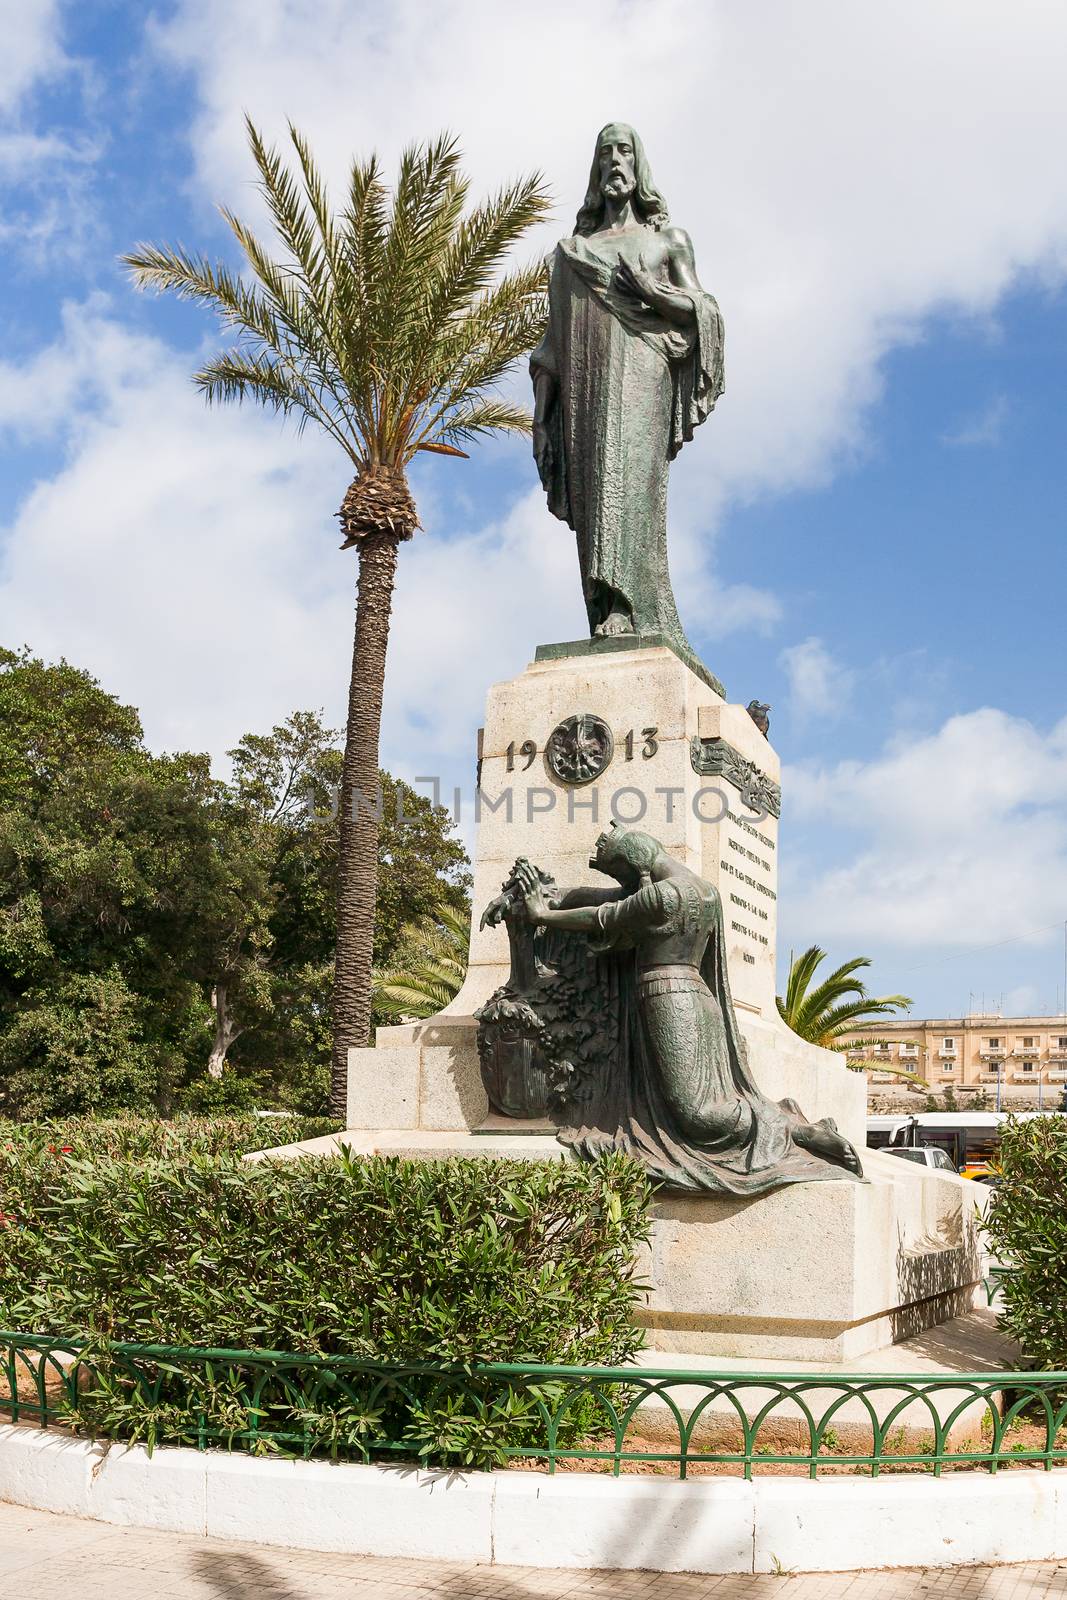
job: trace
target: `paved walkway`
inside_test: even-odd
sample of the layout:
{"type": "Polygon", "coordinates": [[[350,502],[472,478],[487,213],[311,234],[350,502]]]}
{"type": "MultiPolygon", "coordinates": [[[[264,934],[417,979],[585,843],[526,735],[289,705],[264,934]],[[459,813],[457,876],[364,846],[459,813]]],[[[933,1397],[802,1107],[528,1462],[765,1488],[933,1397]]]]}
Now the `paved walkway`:
{"type": "Polygon", "coordinates": [[[428,1563],[276,1550],[190,1536],[121,1528],[0,1504],[0,1595],[5,1600],[50,1600],[69,1593],[81,1600],[239,1600],[507,1600],[638,1600],[910,1600],[917,1595],[924,1600],[1043,1600],[1067,1596],[1067,1564],[805,1576],[719,1577],[607,1572],[583,1572],[428,1563]]]}

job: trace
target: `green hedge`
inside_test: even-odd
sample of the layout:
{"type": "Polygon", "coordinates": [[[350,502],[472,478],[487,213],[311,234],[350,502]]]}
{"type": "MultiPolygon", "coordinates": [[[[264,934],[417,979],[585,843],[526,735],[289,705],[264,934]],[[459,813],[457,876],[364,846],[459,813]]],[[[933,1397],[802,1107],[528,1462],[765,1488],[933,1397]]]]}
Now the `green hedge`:
{"type": "Polygon", "coordinates": [[[593,1166],[475,1159],[419,1162],[349,1157],[249,1165],[235,1156],[183,1153],[182,1158],[87,1159],[7,1147],[0,1163],[0,1320],[11,1329],[141,1343],[284,1350],[405,1360],[615,1362],[633,1350],[631,1258],[646,1225],[647,1184],[636,1166],[619,1158],[593,1166]]]}
{"type": "Polygon", "coordinates": [[[249,1112],[229,1115],[181,1116],[171,1121],[135,1115],[99,1118],[88,1116],[36,1121],[0,1121],[0,1147],[28,1153],[62,1152],[77,1159],[166,1157],[181,1159],[191,1154],[238,1155],[316,1137],[343,1129],[343,1123],[324,1117],[309,1117],[296,1114],[257,1116],[249,1112]]]}
{"type": "MultiPolygon", "coordinates": [[[[205,1419],[212,1429],[233,1430],[234,1396],[159,1364],[160,1387],[150,1398],[105,1356],[110,1342],[358,1356],[382,1362],[623,1364],[643,1342],[633,1321],[635,1251],[648,1232],[649,1185],[635,1162],[612,1156],[592,1165],[466,1159],[420,1162],[350,1156],[249,1165],[232,1150],[243,1142],[235,1131],[205,1130],[204,1139],[227,1147],[217,1154],[198,1151],[186,1127],[177,1146],[172,1132],[103,1135],[85,1126],[82,1144],[68,1126],[45,1144],[24,1131],[0,1150],[0,1325],[26,1332],[90,1339],[105,1355],[95,1389],[81,1395],[70,1420],[81,1432],[186,1443],[205,1419]],[[85,1153],[97,1135],[132,1155],[85,1153]]],[[[489,1418],[459,1414],[426,1383],[385,1420],[389,1437],[409,1439],[413,1455],[443,1463],[490,1465],[538,1425],[528,1402],[497,1407],[489,1418]]],[[[340,1400],[310,1418],[296,1407],[292,1418],[333,1453],[359,1453],[368,1421],[340,1400]]],[[[588,1406],[568,1420],[567,1436],[578,1437],[591,1425],[588,1406]]]]}
{"type": "Polygon", "coordinates": [[[1049,1115],[1023,1121],[1011,1119],[1002,1125],[998,1164],[1000,1181],[992,1199],[986,1225],[987,1241],[1000,1264],[1010,1269],[1002,1280],[1001,1325],[1020,1342],[1027,1357],[1049,1370],[1067,1370],[1067,1116],[1049,1115]]]}

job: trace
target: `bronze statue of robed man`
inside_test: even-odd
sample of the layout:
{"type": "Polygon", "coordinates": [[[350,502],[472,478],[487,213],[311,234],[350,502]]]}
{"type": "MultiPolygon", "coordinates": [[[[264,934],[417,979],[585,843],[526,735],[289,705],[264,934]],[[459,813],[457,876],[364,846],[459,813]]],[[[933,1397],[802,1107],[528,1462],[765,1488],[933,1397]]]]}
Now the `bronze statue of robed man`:
{"type": "Polygon", "coordinates": [[[549,326],[530,363],[534,389],[534,454],[550,510],[576,532],[584,596],[591,635],[657,635],[690,654],[678,616],[668,570],[666,517],[669,464],[709,414],[723,389],[723,324],[715,299],[700,287],[689,234],[670,223],[664,198],[655,187],[640,139],[631,126],[614,122],[598,134],[586,197],[577,217],[574,234],[558,244],[551,273],[549,326]]]}

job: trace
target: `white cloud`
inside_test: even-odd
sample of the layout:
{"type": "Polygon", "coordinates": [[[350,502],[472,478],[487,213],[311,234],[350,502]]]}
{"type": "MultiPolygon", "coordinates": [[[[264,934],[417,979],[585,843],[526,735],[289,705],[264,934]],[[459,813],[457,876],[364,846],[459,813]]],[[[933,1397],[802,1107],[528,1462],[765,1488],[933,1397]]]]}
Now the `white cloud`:
{"type": "Polygon", "coordinates": [[[816,827],[823,847],[820,859],[782,855],[788,878],[784,900],[792,929],[817,928],[820,940],[900,946],[980,947],[1062,923],[1067,897],[1067,719],[1045,734],[1024,719],[987,708],[951,718],[932,736],[899,740],[874,761],[790,767],[782,783],[790,818],[816,827]]]}
{"type": "Polygon", "coordinates": [[[144,386],[163,365],[173,364],[176,358],[155,340],[135,335],[111,316],[111,302],[105,294],[95,293],[84,302],[65,301],[60,309],[61,335],[21,363],[0,360],[0,428],[23,440],[97,429],[102,418],[112,414],[117,397],[131,386],[144,386]]]}
{"type": "Polygon", "coordinates": [[[30,420],[41,427],[58,425],[54,411],[69,388],[96,401],[82,411],[75,403],[65,419],[66,466],[27,495],[1,539],[0,613],[5,641],[90,667],[113,692],[144,708],[149,737],[157,747],[224,750],[249,728],[268,725],[295,705],[322,705],[324,683],[335,689],[334,715],[347,679],[354,570],[327,565],[337,543],[329,518],[345,484],[344,468],[317,438],[299,438],[261,415],[234,411],[209,416],[189,381],[188,363],[157,341],[115,325],[94,301],[86,308],[67,307],[61,339],[37,358],[34,370],[43,376],[36,412],[28,393],[30,420]]]}
{"type": "Polygon", "coordinates": [[[813,636],[796,645],[783,649],[778,658],[787,676],[791,703],[795,714],[802,719],[813,717],[831,717],[838,714],[850,696],[854,675],[836,660],[821,639],[813,636]]]}
{"type": "Polygon", "coordinates": [[[390,166],[402,142],[448,125],[460,131],[478,190],[531,167],[543,167],[560,201],[543,243],[568,230],[584,187],[595,129],[619,114],[635,119],[675,217],[693,233],[702,280],[718,295],[726,317],[728,390],[716,415],[684,454],[678,489],[707,528],[724,496],[749,497],[823,479],[846,454],[864,447],[864,412],[880,388],[880,357],[899,340],[918,337],[927,314],[945,308],[981,316],[1028,265],[1057,281],[1067,263],[1067,165],[1039,155],[1067,145],[1067,100],[1061,92],[1067,12],[1042,0],[903,0],[891,7],[851,0],[766,0],[746,6],[673,0],[637,7],[620,0],[544,0],[536,14],[482,0],[398,0],[386,9],[333,0],[237,0],[221,10],[212,0],[183,0],[154,37],[165,57],[193,71],[199,92],[192,135],[198,201],[252,199],[241,125],[244,108],[279,136],[287,115],[303,127],[338,180],[351,153],[377,146],[390,166]]]}
{"type": "Polygon", "coordinates": [[[947,445],[961,447],[994,446],[1001,442],[1005,423],[1009,415],[1010,405],[1006,396],[1000,395],[990,400],[980,411],[964,419],[952,429],[941,435],[941,442],[947,445]]]}
{"type": "Polygon", "coordinates": [[[21,101],[41,80],[64,69],[67,61],[60,41],[59,0],[35,0],[29,7],[21,0],[0,0],[0,34],[5,44],[0,56],[0,115],[6,115],[18,110],[21,101]]]}
{"type": "Polygon", "coordinates": [[[0,203],[0,241],[34,261],[62,257],[75,260],[94,230],[92,208],[85,186],[86,174],[99,153],[99,142],[83,133],[73,138],[56,130],[64,112],[69,115],[72,94],[65,92],[62,108],[57,104],[47,108],[48,127],[37,125],[43,113],[34,114],[33,95],[45,85],[85,75],[85,68],[64,51],[59,0],[34,0],[30,6],[15,0],[0,0],[0,203]]]}

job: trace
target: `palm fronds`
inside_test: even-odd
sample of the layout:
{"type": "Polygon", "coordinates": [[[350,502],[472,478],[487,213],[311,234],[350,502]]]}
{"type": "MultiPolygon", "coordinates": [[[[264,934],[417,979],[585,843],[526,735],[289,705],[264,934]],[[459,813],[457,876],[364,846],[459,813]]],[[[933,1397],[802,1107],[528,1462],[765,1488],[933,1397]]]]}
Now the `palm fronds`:
{"type": "Polygon", "coordinates": [[[779,1013],[790,1028],[802,1038],[826,1048],[841,1050],[848,1048],[847,1037],[859,1027],[879,1016],[909,1009],[912,1003],[909,997],[900,994],[878,997],[869,995],[863,982],[854,975],[871,964],[869,958],[858,957],[844,963],[812,988],[813,981],[826,953],[814,944],[793,961],[788,978],[785,997],[776,997],[779,1013]]]}
{"type": "Polygon", "coordinates": [[[212,307],[238,341],[203,366],[195,378],[209,402],[250,400],[320,426],[340,444],[357,468],[404,468],[418,450],[460,456],[459,444],[486,433],[530,430],[529,415],[494,392],[516,361],[540,339],[545,317],[545,272],[540,264],[501,274],[506,254],[549,209],[541,174],[518,180],[467,213],[468,188],[455,139],[448,135],[405,149],[391,193],[375,158],[352,164],[345,208],[332,211],[326,185],[303,135],[290,124],[293,169],[248,120],[248,139],[273,228],[272,250],[232,210],[221,209],[246,262],[246,276],[177,248],[142,245],[123,259],[139,287],[176,293],[212,307]]]}
{"type": "Polygon", "coordinates": [[[374,1004],[379,1012],[399,1018],[418,1018],[430,1016],[443,1009],[460,989],[465,975],[471,928],[470,913],[443,903],[403,931],[400,960],[391,969],[376,971],[374,978],[374,1004]]]}

